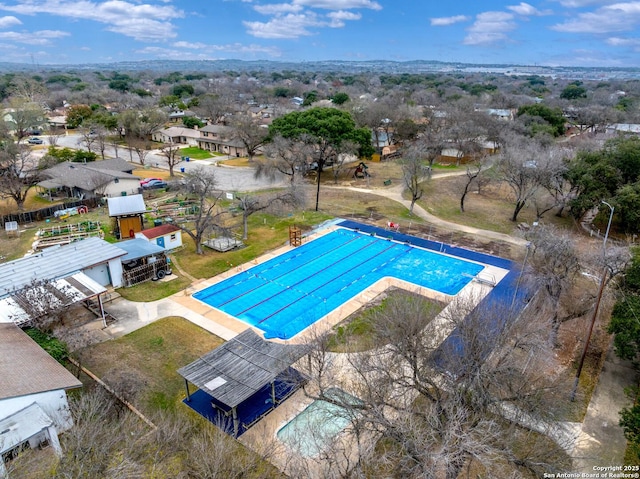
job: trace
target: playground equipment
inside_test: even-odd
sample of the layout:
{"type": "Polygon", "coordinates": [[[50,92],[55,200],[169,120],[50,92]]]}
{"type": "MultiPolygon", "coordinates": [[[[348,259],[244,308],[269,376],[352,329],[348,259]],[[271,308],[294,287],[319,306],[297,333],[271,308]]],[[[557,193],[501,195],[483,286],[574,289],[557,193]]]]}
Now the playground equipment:
{"type": "Polygon", "coordinates": [[[88,213],[88,207],[84,205],[73,207],[60,210],[54,212],[54,217],[60,220],[63,220],[75,215],[88,213]]]}
{"type": "Polygon", "coordinates": [[[363,179],[370,176],[370,175],[367,170],[368,170],[368,166],[362,162],[360,162],[360,164],[355,169],[353,177],[355,178],[359,178],[363,179]]]}

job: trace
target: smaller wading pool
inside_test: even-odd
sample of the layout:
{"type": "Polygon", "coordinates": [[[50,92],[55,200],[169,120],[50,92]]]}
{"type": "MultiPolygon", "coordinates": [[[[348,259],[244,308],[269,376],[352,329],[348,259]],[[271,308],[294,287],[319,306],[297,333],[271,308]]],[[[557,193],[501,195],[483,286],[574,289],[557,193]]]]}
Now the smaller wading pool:
{"type": "MultiPolygon", "coordinates": [[[[279,430],[276,435],[278,439],[289,447],[305,457],[310,457],[318,454],[343,430],[348,426],[351,421],[350,411],[340,406],[323,400],[315,400],[301,412],[279,430]]],[[[356,404],[361,401],[355,397],[338,388],[330,388],[324,393],[328,397],[346,403],[356,404]]]]}

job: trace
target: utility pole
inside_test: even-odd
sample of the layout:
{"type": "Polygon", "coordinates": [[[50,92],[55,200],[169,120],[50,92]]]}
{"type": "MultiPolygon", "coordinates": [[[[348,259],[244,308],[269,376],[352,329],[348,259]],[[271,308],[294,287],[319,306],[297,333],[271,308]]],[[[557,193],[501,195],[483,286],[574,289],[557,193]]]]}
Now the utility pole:
{"type": "Polygon", "coordinates": [[[571,401],[575,401],[578,386],[581,373],[583,368],[595,323],[597,318],[603,292],[606,282],[606,278],[608,271],[606,260],[606,245],[614,212],[614,207],[605,201],[601,201],[601,203],[607,205],[611,210],[607,227],[603,242],[603,260],[604,264],[600,282],[599,290],[588,333],[583,349],[581,357],[576,374],[570,398],[571,401]]]}

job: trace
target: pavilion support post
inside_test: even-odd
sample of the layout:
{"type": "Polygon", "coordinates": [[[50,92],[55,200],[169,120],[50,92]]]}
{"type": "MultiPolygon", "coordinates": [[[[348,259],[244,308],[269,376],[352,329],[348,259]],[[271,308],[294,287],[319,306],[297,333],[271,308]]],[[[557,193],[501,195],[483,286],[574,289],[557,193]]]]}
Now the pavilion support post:
{"type": "Polygon", "coordinates": [[[103,327],[106,328],[107,326],[106,318],[105,314],[104,307],[101,294],[98,294],[98,300],[100,312],[103,323],[103,327]]]}
{"type": "Polygon", "coordinates": [[[191,398],[190,399],[189,384],[187,379],[185,379],[186,397],[187,401],[190,402],[191,398]]]}
{"type": "Polygon", "coordinates": [[[237,408],[235,405],[232,409],[233,420],[234,430],[234,437],[238,438],[239,428],[239,422],[237,414],[237,408]]]}

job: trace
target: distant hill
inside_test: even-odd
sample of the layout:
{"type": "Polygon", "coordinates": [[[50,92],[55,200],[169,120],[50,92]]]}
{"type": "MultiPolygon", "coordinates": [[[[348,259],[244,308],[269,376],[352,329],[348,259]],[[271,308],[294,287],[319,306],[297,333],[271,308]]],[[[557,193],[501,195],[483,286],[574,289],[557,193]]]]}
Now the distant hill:
{"type": "Polygon", "coordinates": [[[490,72],[517,75],[539,75],[569,78],[598,79],[618,78],[623,79],[640,78],[640,68],[605,68],[573,67],[554,67],[530,65],[449,63],[437,61],[419,60],[402,62],[383,60],[359,61],[336,61],[284,62],[263,60],[249,61],[229,59],[229,60],[195,61],[156,60],[129,62],[43,65],[23,63],[0,62],[0,72],[26,72],[35,73],[39,71],[79,71],[84,70],[107,71],[140,71],[145,70],[162,72],[169,71],[185,71],[189,72],[234,71],[251,72],[262,71],[271,72],[287,70],[299,71],[358,73],[397,73],[462,72],[490,72]]]}

